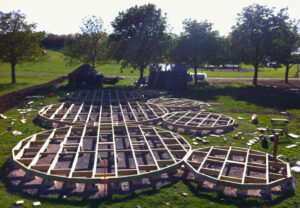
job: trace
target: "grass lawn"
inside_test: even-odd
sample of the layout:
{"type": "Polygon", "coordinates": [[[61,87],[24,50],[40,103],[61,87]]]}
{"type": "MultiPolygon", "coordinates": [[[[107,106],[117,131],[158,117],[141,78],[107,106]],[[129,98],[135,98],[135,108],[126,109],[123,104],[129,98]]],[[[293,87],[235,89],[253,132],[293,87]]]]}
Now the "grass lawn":
{"type": "MultiPolygon", "coordinates": [[[[12,207],[15,201],[20,199],[25,200],[25,207],[32,207],[33,201],[41,201],[43,207],[84,207],[88,208],[101,207],[136,207],[136,205],[143,207],[271,207],[300,207],[300,187],[298,183],[295,192],[274,198],[272,201],[266,201],[262,199],[254,198],[241,199],[229,197],[217,192],[206,191],[193,182],[185,181],[181,181],[159,187],[155,189],[150,188],[130,194],[122,195],[116,195],[102,200],[96,199],[85,199],[73,197],[63,199],[55,197],[31,196],[19,193],[14,193],[9,190],[7,184],[7,169],[6,162],[9,158],[11,154],[11,149],[22,139],[32,134],[43,130],[41,126],[35,124],[33,121],[37,114],[37,110],[29,113],[26,124],[20,124],[20,115],[15,107],[4,114],[18,120],[12,126],[14,130],[18,130],[24,133],[19,136],[14,136],[9,132],[0,137],[0,165],[1,169],[0,176],[0,207],[12,207]],[[187,198],[180,194],[184,192],[188,193],[187,198]]],[[[206,146],[217,145],[246,147],[248,140],[253,138],[253,136],[247,135],[256,131],[257,126],[250,122],[250,118],[253,112],[258,113],[259,127],[265,127],[270,126],[270,118],[274,117],[279,118],[290,118],[289,131],[296,134],[300,134],[300,114],[299,99],[295,97],[284,96],[280,93],[271,93],[261,90],[259,97],[252,97],[256,89],[250,85],[243,86],[235,84],[234,85],[202,87],[191,89],[185,93],[177,94],[178,97],[184,97],[191,98],[208,102],[216,102],[220,104],[210,110],[214,112],[223,113],[236,119],[239,125],[237,129],[231,132],[224,134],[228,141],[226,143],[222,138],[210,137],[206,137],[210,144],[194,146],[192,148],[198,148],[206,146]],[[240,131],[244,133],[244,139],[234,140],[233,135],[240,131]],[[282,110],[288,111],[289,115],[279,115],[282,110]],[[244,117],[244,120],[238,120],[237,117],[244,117]]],[[[284,136],[280,137],[278,153],[286,156],[292,160],[292,158],[300,158],[299,146],[287,150],[285,146],[296,143],[296,140],[284,136]]],[[[68,92],[54,88],[44,92],[47,104],[56,103],[68,92]],[[50,92],[54,92],[56,96],[52,97],[48,96],[50,92]]],[[[270,143],[269,149],[263,149],[259,141],[251,148],[269,153],[273,143],[270,143]]],[[[0,132],[4,131],[11,122],[8,118],[7,120],[0,120],[0,132]]],[[[125,79],[119,82],[117,87],[124,88],[135,79],[131,79],[125,79]]],[[[188,135],[183,135],[191,144],[193,139],[188,135]]],[[[292,173],[298,181],[300,174],[292,173]]]]}
{"type": "MultiPolygon", "coordinates": [[[[78,65],[71,66],[66,64],[63,57],[61,51],[47,50],[47,54],[48,58],[44,61],[37,62],[33,63],[27,63],[20,65],[16,65],[16,78],[17,84],[11,84],[11,69],[9,64],[0,64],[0,96],[4,95],[4,94],[39,84],[45,83],[57,78],[62,75],[66,75],[75,69],[78,65]]],[[[139,72],[140,71],[136,70],[131,74],[131,68],[125,68],[122,74],[120,70],[120,65],[116,63],[109,64],[103,65],[95,68],[102,73],[107,76],[139,76],[139,72]]],[[[232,72],[210,71],[206,71],[198,70],[199,72],[203,72],[207,73],[208,77],[217,77],[240,78],[253,78],[253,72],[232,72]]],[[[283,80],[285,70],[284,67],[277,70],[267,68],[260,71],[258,77],[269,78],[282,78],[283,80]]],[[[289,74],[290,77],[293,77],[296,72],[296,66],[293,66],[289,74]]],[[[149,71],[145,69],[145,76],[149,76],[149,71]]],[[[254,67],[248,66],[243,67],[246,68],[252,68],[254,67]]],[[[192,72],[193,68],[188,70],[192,72]]]]}
{"type": "MultiPolygon", "coordinates": [[[[208,77],[209,78],[216,77],[221,78],[219,77],[226,78],[253,78],[254,74],[254,71],[241,72],[223,71],[213,71],[205,70],[198,69],[198,73],[206,73],[208,77]]],[[[275,70],[272,68],[260,68],[258,74],[258,78],[280,78],[284,79],[285,73],[285,68],[284,66],[275,70]]],[[[297,70],[297,66],[293,65],[289,72],[289,76],[291,79],[295,75],[297,70]]],[[[253,69],[253,66],[248,65],[246,66],[243,65],[243,68],[249,69],[253,69]]],[[[194,72],[194,69],[190,68],[187,72],[194,72]]]]}

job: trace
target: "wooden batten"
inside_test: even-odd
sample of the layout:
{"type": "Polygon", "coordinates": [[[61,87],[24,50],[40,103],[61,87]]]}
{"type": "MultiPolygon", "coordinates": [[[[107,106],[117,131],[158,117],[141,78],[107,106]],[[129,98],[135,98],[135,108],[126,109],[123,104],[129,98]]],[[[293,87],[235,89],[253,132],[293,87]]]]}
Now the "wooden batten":
{"type": "Polygon", "coordinates": [[[266,179],[254,177],[249,176],[245,176],[245,180],[244,183],[255,183],[266,184],[267,183],[266,179]]]}

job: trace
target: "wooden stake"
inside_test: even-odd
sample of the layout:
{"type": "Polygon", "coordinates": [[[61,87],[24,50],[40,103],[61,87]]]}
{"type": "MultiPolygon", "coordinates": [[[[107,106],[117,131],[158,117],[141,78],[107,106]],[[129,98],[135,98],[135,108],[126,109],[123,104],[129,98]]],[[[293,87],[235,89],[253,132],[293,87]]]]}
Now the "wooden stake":
{"type": "Polygon", "coordinates": [[[104,195],[107,196],[107,190],[106,177],[106,162],[107,162],[105,158],[104,163],[104,195]]]}
{"type": "Polygon", "coordinates": [[[273,161],[276,162],[277,160],[277,149],[278,145],[279,135],[278,133],[275,133],[274,147],[273,154],[273,161]]]}

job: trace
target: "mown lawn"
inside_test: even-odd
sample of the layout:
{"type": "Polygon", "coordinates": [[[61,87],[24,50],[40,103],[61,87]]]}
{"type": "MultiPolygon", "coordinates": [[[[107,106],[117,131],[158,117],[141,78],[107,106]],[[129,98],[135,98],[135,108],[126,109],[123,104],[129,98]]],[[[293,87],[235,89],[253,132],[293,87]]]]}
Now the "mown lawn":
{"type": "MultiPolygon", "coordinates": [[[[254,71],[248,71],[242,72],[244,71],[239,72],[235,71],[214,71],[198,69],[198,73],[206,73],[208,78],[218,77],[219,78],[252,78],[254,75],[254,71]]],[[[280,78],[284,79],[285,75],[285,67],[281,67],[276,70],[272,68],[260,68],[258,74],[258,78],[280,78]]],[[[292,78],[296,74],[297,70],[297,66],[293,65],[289,72],[289,77],[292,78]]],[[[253,69],[253,66],[247,65],[243,65],[243,69],[253,69]]],[[[194,69],[189,68],[188,72],[194,72],[194,69]]]]}
{"type": "MultiPolygon", "coordinates": [[[[32,86],[49,82],[61,76],[66,75],[74,70],[78,65],[71,66],[66,64],[63,57],[61,52],[57,51],[47,50],[47,54],[48,58],[43,61],[31,63],[27,63],[20,65],[16,65],[16,84],[11,84],[11,69],[9,64],[0,64],[0,96],[11,92],[30,87],[32,86]]],[[[96,69],[102,73],[107,76],[139,76],[139,71],[134,71],[132,74],[129,68],[124,69],[124,73],[120,73],[120,64],[107,64],[106,65],[98,66],[96,69]]],[[[149,75],[146,71],[144,75],[149,75]]],[[[132,83],[135,80],[131,79],[132,83]]]]}
{"type": "MultiPolygon", "coordinates": [[[[11,69],[9,64],[0,64],[0,96],[4,95],[4,94],[18,90],[40,84],[48,82],[61,76],[66,75],[74,70],[79,65],[72,65],[74,66],[67,65],[60,51],[47,50],[47,58],[43,61],[31,63],[27,63],[20,65],[16,65],[16,76],[17,84],[11,84],[11,69]]],[[[112,63],[96,67],[96,69],[102,73],[107,76],[132,76],[136,77],[140,75],[138,70],[136,70],[131,73],[131,68],[125,68],[122,74],[119,66],[121,65],[116,63],[112,63]]],[[[198,70],[199,72],[203,72],[207,73],[208,77],[215,77],[238,78],[253,78],[253,72],[235,72],[213,71],[206,71],[198,70]]],[[[285,69],[283,67],[276,70],[269,68],[263,68],[259,73],[258,77],[265,78],[284,78],[285,69]]],[[[289,77],[293,77],[296,72],[296,65],[290,70],[289,77]]],[[[145,76],[149,76],[149,71],[145,69],[145,76]]],[[[251,69],[254,67],[248,66],[242,67],[251,69]]],[[[193,70],[189,68],[189,72],[193,72],[193,70]]]]}
{"type": "MultiPolygon", "coordinates": [[[[24,133],[19,136],[14,136],[9,132],[0,137],[0,165],[1,169],[0,182],[0,207],[11,207],[16,200],[24,199],[26,207],[31,207],[34,201],[41,201],[43,207],[84,207],[88,208],[101,207],[136,207],[136,205],[143,207],[271,207],[300,207],[300,187],[298,183],[295,192],[277,197],[271,201],[255,198],[248,198],[245,200],[241,198],[232,198],[216,192],[206,191],[193,182],[183,181],[175,182],[171,184],[159,187],[155,189],[150,188],[130,194],[122,195],[115,195],[106,199],[85,199],[73,197],[62,199],[57,197],[33,196],[26,195],[19,193],[14,193],[9,190],[7,183],[7,169],[6,162],[9,158],[11,154],[11,149],[22,139],[32,134],[44,130],[40,126],[35,124],[33,121],[37,114],[37,110],[29,113],[26,124],[20,124],[20,115],[15,107],[4,114],[18,120],[12,126],[14,130],[18,130],[24,133]],[[180,194],[184,192],[188,193],[187,198],[180,194]]],[[[214,86],[192,89],[187,92],[175,95],[181,97],[186,97],[208,102],[221,103],[209,110],[231,116],[236,119],[239,125],[237,129],[224,135],[228,141],[226,143],[222,137],[206,137],[210,144],[193,146],[193,148],[198,148],[213,145],[217,145],[246,147],[248,140],[254,138],[249,134],[256,131],[256,127],[265,127],[270,126],[270,118],[274,117],[279,118],[290,118],[289,131],[296,134],[300,134],[300,114],[299,97],[286,94],[278,89],[272,89],[276,91],[265,90],[265,88],[260,88],[258,97],[250,96],[256,93],[257,89],[251,86],[242,86],[235,84],[236,85],[214,86]],[[250,118],[255,111],[258,114],[259,122],[258,126],[251,123],[250,118]],[[234,140],[233,135],[239,131],[243,132],[244,139],[234,140]],[[287,111],[289,115],[281,115],[280,111],[287,111]],[[237,117],[244,117],[244,120],[238,120],[237,117]]],[[[290,149],[284,147],[290,144],[294,144],[299,141],[284,136],[280,137],[278,153],[288,157],[292,162],[292,158],[298,158],[291,163],[293,164],[300,159],[300,146],[290,149]]],[[[47,104],[52,103],[57,103],[67,92],[62,89],[54,88],[44,92],[47,104]],[[53,91],[56,96],[52,98],[48,94],[53,91]]],[[[262,149],[260,141],[251,148],[269,153],[273,143],[271,142],[268,149],[262,149]]],[[[10,124],[11,120],[0,120],[0,132],[4,131],[10,124]]],[[[118,83],[118,87],[123,88],[130,84],[132,80],[125,79],[118,83]]],[[[188,135],[183,135],[191,144],[192,138],[188,135]]],[[[293,174],[298,181],[300,175],[293,173],[293,174]]]]}

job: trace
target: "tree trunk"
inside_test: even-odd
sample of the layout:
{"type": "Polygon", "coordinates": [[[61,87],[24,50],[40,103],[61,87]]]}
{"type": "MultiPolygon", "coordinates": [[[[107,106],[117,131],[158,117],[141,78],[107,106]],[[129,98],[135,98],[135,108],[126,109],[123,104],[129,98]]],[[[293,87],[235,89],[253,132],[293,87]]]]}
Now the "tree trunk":
{"type": "Polygon", "coordinates": [[[197,76],[197,68],[199,67],[195,66],[194,69],[194,86],[198,85],[197,84],[198,77],[197,76]]]}
{"type": "Polygon", "coordinates": [[[16,84],[15,70],[15,66],[16,64],[15,63],[11,63],[11,76],[13,85],[15,82],[16,84]]]}
{"type": "Polygon", "coordinates": [[[285,78],[285,83],[289,84],[288,83],[288,79],[289,71],[290,67],[289,64],[290,63],[286,64],[285,78]]]}
{"type": "Polygon", "coordinates": [[[257,82],[258,72],[258,65],[254,65],[255,70],[254,73],[253,81],[253,85],[257,86],[257,82]]]}
{"type": "Polygon", "coordinates": [[[140,68],[140,76],[139,81],[137,87],[138,87],[142,84],[144,79],[143,80],[144,76],[144,68],[140,68]]]}
{"type": "Polygon", "coordinates": [[[92,60],[92,67],[95,68],[95,61],[93,57],[92,60]]]}

